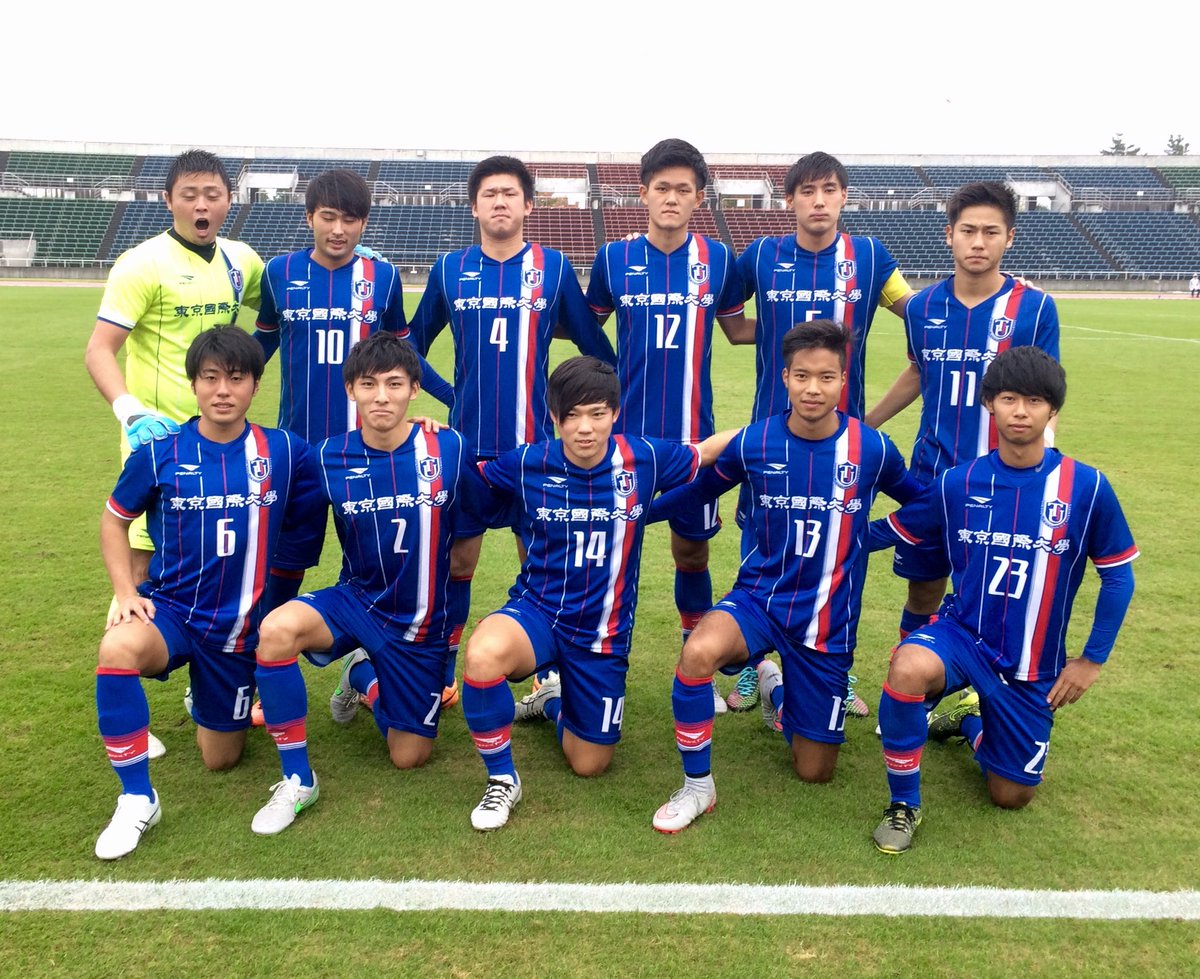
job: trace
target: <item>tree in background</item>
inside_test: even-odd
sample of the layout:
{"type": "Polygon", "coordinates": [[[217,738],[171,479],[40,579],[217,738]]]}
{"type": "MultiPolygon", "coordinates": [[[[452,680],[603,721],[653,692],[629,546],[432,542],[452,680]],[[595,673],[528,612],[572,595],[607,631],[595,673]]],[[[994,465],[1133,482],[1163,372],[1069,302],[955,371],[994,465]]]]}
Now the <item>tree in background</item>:
{"type": "Polygon", "coordinates": [[[1101,155],[1112,156],[1116,156],[1137,155],[1141,153],[1141,148],[1127,143],[1124,139],[1123,133],[1118,132],[1112,138],[1112,144],[1110,148],[1101,150],[1101,155]]]}
{"type": "Polygon", "coordinates": [[[1175,156],[1182,156],[1188,154],[1190,147],[1190,143],[1186,141],[1182,134],[1170,134],[1168,138],[1166,150],[1165,151],[1166,155],[1175,156]]]}

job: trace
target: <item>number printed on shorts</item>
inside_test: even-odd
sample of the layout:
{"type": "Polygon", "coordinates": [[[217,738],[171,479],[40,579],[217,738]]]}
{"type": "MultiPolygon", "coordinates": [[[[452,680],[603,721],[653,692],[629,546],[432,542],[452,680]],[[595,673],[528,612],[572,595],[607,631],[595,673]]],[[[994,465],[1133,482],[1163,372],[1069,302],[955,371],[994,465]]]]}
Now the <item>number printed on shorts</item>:
{"type": "Polygon", "coordinates": [[[243,720],[248,716],[251,708],[251,699],[249,695],[249,686],[240,686],[237,690],[234,703],[233,714],[233,720],[243,720]]]}
{"type": "Polygon", "coordinates": [[[1024,771],[1031,775],[1041,776],[1043,771],[1049,745],[1049,741],[1035,741],[1033,742],[1037,749],[1035,753],[1028,763],[1024,767],[1024,771]]]}
{"type": "Polygon", "coordinates": [[[619,731],[621,729],[625,696],[621,696],[615,700],[609,697],[603,697],[604,711],[601,728],[602,733],[607,733],[614,728],[619,731]]]}

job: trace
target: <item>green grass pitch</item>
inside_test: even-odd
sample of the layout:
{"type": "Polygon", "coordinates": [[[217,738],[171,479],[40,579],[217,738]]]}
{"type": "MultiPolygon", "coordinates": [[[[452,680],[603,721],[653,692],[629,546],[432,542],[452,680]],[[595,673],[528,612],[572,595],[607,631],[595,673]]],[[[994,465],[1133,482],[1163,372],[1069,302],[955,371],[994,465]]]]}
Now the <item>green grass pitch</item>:
{"type": "MultiPolygon", "coordinates": [[[[111,866],[96,862],[91,850],[119,792],[95,727],[93,669],[109,589],[97,547],[98,516],[117,473],[117,426],[83,369],[83,352],[101,294],[97,288],[5,287],[0,289],[0,494],[6,513],[0,525],[0,746],[0,879],[340,878],[845,884],[970,885],[1042,889],[1195,889],[1200,881],[1200,752],[1196,469],[1200,440],[1194,405],[1200,364],[1200,301],[1060,299],[1069,391],[1058,446],[1110,475],[1141,548],[1134,604],[1111,662],[1086,697],[1059,716],[1043,788],[1027,811],[1005,813],[989,806],[977,770],[962,749],[932,745],[924,757],[926,817],[913,850],[899,859],[878,855],[868,837],[888,797],[873,720],[851,720],[834,783],[814,788],[794,778],[785,746],[762,727],[757,712],[718,718],[713,743],[719,807],[686,832],[670,839],[650,830],[650,815],[681,780],[671,723],[670,684],[679,641],[666,527],[648,531],[622,743],[610,774],[588,781],[568,773],[549,725],[521,726],[513,740],[527,795],[509,828],[489,836],[472,833],[467,817],[483,788],[484,774],[457,708],[446,714],[432,762],[420,772],[394,772],[375,727],[365,715],[345,730],[332,724],[325,705],[336,675],[308,668],[311,753],[322,782],[322,801],[279,838],[254,838],[248,824],[278,775],[277,753],[263,731],[252,732],[243,763],[229,774],[204,772],[181,701],[186,679],[148,684],[153,727],[170,752],[152,767],[165,816],[132,856],[111,866]]],[[[417,912],[0,913],[0,975],[266,974],[279,968],[300,976],[366,972],[420,975],[886,974],[1051,971],[1073,975],[1190,973],[1200,958],[1200,929],[1185,923],[689,916],[684,905],[672,916],[417,912]]],[[[874,560],[867,586],[856,670],[864,698],[875,707],[904,592],[886,557],[874,560]]],[[[713,353],[718,426],[745,422],[753,385],[753,352],[716,339],[713,353]]],[[[516,571],[512,541],[492,533],[473,589],[473,619],[499,604],[516,571]]],[[[904,363],[901,323],[881,311],[869,341],[868,404],[877,399],[904,363]]],[[[718,594],[735,575],[736,536],[726,530],[715,541],[711,569],[718,594]]],[[[1078,651],[1090,621],[1097,577],[1089,571],[1070,631],[1078,651]]],[[[272,363],[252,417],[273,424],[279,374],[272,363]]],[[[907,457],[917,417],[915,406],[886,427],[907,457]]],[[[335,543],[308,582],[326,584],[337,573],[335,543]]],[[[450,341],[444,336],[434,349],[434,365],[450,371],[450,341]]],[[[441,407],[424,397],[416,405],[436,415],[441,407]]]]}

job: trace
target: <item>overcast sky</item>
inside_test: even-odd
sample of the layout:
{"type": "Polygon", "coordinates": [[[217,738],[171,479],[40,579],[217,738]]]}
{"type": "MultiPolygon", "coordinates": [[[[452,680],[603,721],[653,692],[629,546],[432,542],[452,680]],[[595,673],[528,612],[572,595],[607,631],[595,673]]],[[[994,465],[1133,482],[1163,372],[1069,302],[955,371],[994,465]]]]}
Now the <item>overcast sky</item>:
{"type": "Polygon", "coordinates": [[[706,153],[800,153],[819,148],[839,154],[1092,154],[1105,148],[1118,130],[1148,153],[1162,153],[1170,133],[1183,133],[1200,156],[1200,19],[1188,4],[1149,0],[1112,9],[1095,2],[802,2],[733,0],[707,15],[712,3],[617,0],[592,4],[540,0],[290,3],[215,0],[182,4],[113,0],[68,17],[57,4],[24,2],[4,14],[4,74],[8,88],[0,103],[0,137],[218,146],[279,146],[501,151],[568,150],[640,153],[665,135],[686,137],[706,153]]]}

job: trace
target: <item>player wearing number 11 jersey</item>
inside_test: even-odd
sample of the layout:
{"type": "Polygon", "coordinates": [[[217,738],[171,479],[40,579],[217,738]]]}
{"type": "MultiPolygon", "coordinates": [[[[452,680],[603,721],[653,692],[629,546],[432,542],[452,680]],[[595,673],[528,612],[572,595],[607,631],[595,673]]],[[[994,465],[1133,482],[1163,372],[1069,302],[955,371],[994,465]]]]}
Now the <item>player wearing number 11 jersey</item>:
{"type": "Polygon", "coordinates": [[[238,327],[218,327],[200,334],[186,352],[186,370],[201,412],[173,435],[149,443],[131,455],[101,517],[101,549],[117,600],[99,651],[96,686],[99,729],[123,790],[112,820],[95,844],[101,859],[116,859],[135,849],[144,830],[160,821],[159,799],[150,782],[147,752],[149,709],[139,676],[164,679],[176,669],[188,664],[198,742],[206,768],[229,769],[241,759],[254,689],[254,649],[257,644],[259,607],[269,560],[282,531],[310,523],[320,518],[321,506],[309,447],[293,433],[249,424],[244,420],[264,367],[262,348],[238,327]],[[127,523],[143,512],[155,547],[148,581],[139,585],[132,578],[127,523]]]}

